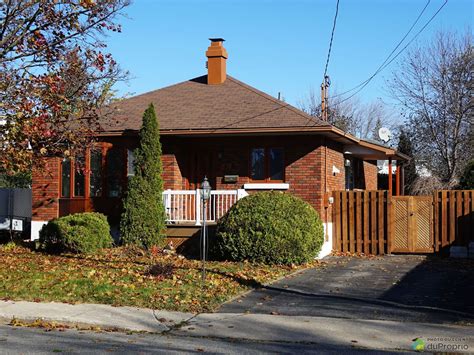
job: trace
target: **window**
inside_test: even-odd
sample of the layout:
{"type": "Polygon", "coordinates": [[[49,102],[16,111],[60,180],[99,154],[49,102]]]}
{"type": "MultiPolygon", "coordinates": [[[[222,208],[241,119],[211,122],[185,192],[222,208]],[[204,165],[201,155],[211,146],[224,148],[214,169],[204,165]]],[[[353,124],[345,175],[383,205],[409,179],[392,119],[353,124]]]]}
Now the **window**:
{"type": "Polygon", "coordinates": [[[70,197],[71,172],[71,160],[69,159],[64,159],[61,166],[62,170],[61,177],[61,196],[64,197],[70,197]]]}
{"type": "MultiPolygon", "coordinates": [[[[106,144],[103,148],[87,150],[87,153],[72,159],[63,160],[61,167],[61,197],[67,198],[82,197],[86,198],[106,196],[111,197],[118,197],[122,195],[126,170],[125,151],[122,147],[116,147],[109,149],[106,144]],[[105,160],[106,164],[103,164],[105,154],[105,160]]],[[[131,165],[129,160],[129,166],[133,167],[133,162],[131,165]]]]}
{"type": "Polygon", "coordinates": [[[102,155],[101,151],[97,150],[92,150],[90,157],[90,197],[97,197],[102,195],[102,155]]]}
{"type": "Polygon", "coordinates": [[[284,170],[283,149],[281,148],[271,148],[267,151],[269,151],[269,172],[270,172],[269,176],[270,180],[278,180],[283,181],[284,177],[284,170]]]}
{"type": "Polygon", "coordinates": [[[85,170],[84,156],[73,159],[63,159],[61,166],[61,197],[85,197],[85,181],[84,168],[85,170]]]}
{"type": "Polygon", "coordinates": [[[122,192],[123,179],[124,175],[124,157],[121,149],[113,148],[107,151],[107,193],[108,197],[117,197],[121,196],[122,192]]]}
{"type": "Polygon", "coordinates": [[[135,175],[135,162],[134,151],[130,149],[128,149],[127,152],[127,177],[129,178],[135,175]]]}
{"type": "Polygon", "coordinates": [[[265,178],[265,149],[261,148],[255,148],[257,149],[252,149],[251,154],[251,176],[252,180],[264,180],[265,178]]]}
{"type": "Polygon", "coordinates": [[[255,148],[251,150],[250,161],[250,176],[253,181],[284,181],[284,167],[283,148],[255,148]]]}
{"type": "Polygon", "coordinates": [[[84,197],[85,189],[85,175],[84,177],[85,161],[84,156],[80,156],[75,159],[74,166],[75,166],[74,185],[74,196],[77,197],[84,197]]]}

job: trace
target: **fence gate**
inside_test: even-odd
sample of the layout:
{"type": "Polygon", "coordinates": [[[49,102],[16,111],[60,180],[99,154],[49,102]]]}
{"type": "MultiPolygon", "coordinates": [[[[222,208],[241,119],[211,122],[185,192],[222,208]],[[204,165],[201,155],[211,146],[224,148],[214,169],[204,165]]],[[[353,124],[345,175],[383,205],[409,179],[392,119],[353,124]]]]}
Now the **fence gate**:
{"type": "Polygon", "coordinates": [[[394,196],[392,199],[392,239],[392,252],[426,253],[433,252],[434,248],[433,235],[433,196],[394,196]]]}

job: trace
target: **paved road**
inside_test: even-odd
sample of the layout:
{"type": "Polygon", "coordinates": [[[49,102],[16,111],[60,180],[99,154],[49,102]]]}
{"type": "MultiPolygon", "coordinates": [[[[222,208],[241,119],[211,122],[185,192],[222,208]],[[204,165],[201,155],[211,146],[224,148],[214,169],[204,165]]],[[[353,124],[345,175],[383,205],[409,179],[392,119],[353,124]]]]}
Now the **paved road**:
{"type": "MultiPolygon", "coordinates": [[[[108,333],[89,332],[72,330],[47,332],[41,329],[25,328],[16,328],[8,326],[0,326],[0,354],[17,354],[21,353],[34,354],[69,353],[93,354],[100,353],[117,353],[121,354],[134,353],[196,353],[239,354],[271,353],[288,354],[303,353],[320,354],[383,354],[390,354],[391,352],[374,351],[365,349],[358,349],[351,346],[338,346],[326,344],[308,343],[264,342],[249,341],[234,339],[217,339],[163,335],[141,334],[108,333]]],[[[396,354],[403,353],[397,351],[396,354]]]]}
{"type": "Polygon", "coordinates": [[[310,269],[298,274],[294,274],[267,287],[263,287],[222,306],[219,311],[225,313],[249,313],[315,316],[360,319],[373,319],[437,323],[474,322],[474,260],[456,260],[431,256],[394,255],[368,259],[364,258],[332,257],[324,259],[326,263],[323,267],[310,269]]]}

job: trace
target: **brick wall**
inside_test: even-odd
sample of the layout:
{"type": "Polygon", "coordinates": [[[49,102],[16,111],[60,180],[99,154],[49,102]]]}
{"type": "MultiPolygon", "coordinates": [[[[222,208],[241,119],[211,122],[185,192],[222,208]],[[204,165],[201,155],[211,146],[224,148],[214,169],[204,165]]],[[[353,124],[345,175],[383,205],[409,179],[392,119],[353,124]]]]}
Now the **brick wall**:
{"type": "Polygon", "coordinates": [[[182,182],[182,176],[175,154],[162,154],[163,177],[164,189],[180,190],[183,189],[182,182]]]}
{"type": "MultiPolygon", "coordinates": [[[[242,189],[244,184],[252,182],[249,176],[249,158],[251,149],[259,147],[280,147],[284,148],[285,172],[285,182],[289,184],[289,192],[309,202],[324,218],[327,202],[324,198],[326,188],[324,184],[327,182],[327,191],[343,190],[345,185],[344,164],[342,145],[328,140],[327,157],[327,180],[325,180],[325,157],[324,138],[307,136],[294,137],[246,137],[191,139],[186,142],[186,146],[181,145],[180,150],[194,152],[201,150],[207,152],[214,161],[215,173],[210,180],[213,188],[221,190],[230,189],[242,189]],[[238,180],[234,183],[227,183],[223,180],[225,175],[238,175],[238,180]],[[332,175],[333,166],[339,169],[339,173],[332,175]]],[[[170,157],[167,163],[169,171],[165,168],[166,180],[171,179],[172,173],[176,166],[170,157]]],[[[187,166],[186,161],[190,156],[177,154],[178,168],[187,166]]],[[[182,175],[177,175],[185,180],[190,176],[186,168],[181,168],[182,175]]],[[[171,186],[171,180],[166,185],[171,186]]],[[[248,190],[250,194],[256,191],[248,190]]]]}
{"type": "Polygon", "coordinates": [[[365,189],[368,190],[376,190],[378,189],[378,185],[377,181],[378,175],[377,161],[364,161],[363,163],[363,167],[365,183],[365,189]]]}
{"type": "Polygon", "coordinates": [[[317,200],[316,205],[313,205],[320,214],[323,220],[327,222],[331,222],[332,212],[331,206],[329,203],[329,196],[331,191],[341,190],[345,190],[345,174],[343,150],[342,145],[328,140],[323,140],[322,145],[317,150],[319,154],[321,163],[321,183],[320,188],[317,193],[317,200]],[[333,167],[338,171],[333,173],[333,167]]]}
{"type": "Polygon", "coordinates": [[[60,164],[61,160],[58,158],[44,158],[44,167],[41,169],[33,169],[32,176],[32,221],[47,221],[58,217],[59,211],[60,177],[60,164]]]}
{"type": "Polygon", "coordinates": [[[345,172],[343,151],[343,147],[338,144],[328,140],[327,143],[327,157],[328,161],[327,163],[328,191],[345,190],[345,172]],[[333,166],[340,171],[337,173],[333,173],[333,166]]]}
{"type": "Polygon", "coordinates": [[[309,203],[317,210],[321,213],[322,208],[321,199],[323,184],[323,173],[322,169],[323,165],[319,140],[311,144],[296,144],[286,147],[285,154],[288,158],[285,172],[286,182],[290,184],[289,192],[303,199],[309,203]]]}
{"type": "MultiPolygon", "coordinates": [[[[244,184],[251,182],[249,175],[249,156],[251,148],[262,147],[280,147],[284,148],[285,172],[285,182],[289,184],[289,192],[309,202],[320,214],[323,219],[330,218],[330,207],[326,193],[336,190],[345,190],[345,173],[343,151],[342,145],[330,140],[326,140],[322,137],[308,136],[295,136],[293,137],[247,137],[207,138],[179,140],[168,137],[163,141],[163,153],[162,157],[163,169],[164,189],[170,189],[179,190],[188,188],[190,176],[188,159],[192,153],[204,151],[212,162],[210,181],[214,189],[242,189],[244,184]],[[224,175],[238,175],[238,181],[234,183],[224,183],[224,175]],[[337,169],[339,173],[333,173],[333,167],[337,169]]],[[[45,171],[33,171],[33,220],[49,220],[58,216],[58,201],[60,185],[60,159],[48,157],[45,171]]],[[[363,162],[363,169],[366,189],[377,189],[377,169],[376,162],[363,162]]]]}

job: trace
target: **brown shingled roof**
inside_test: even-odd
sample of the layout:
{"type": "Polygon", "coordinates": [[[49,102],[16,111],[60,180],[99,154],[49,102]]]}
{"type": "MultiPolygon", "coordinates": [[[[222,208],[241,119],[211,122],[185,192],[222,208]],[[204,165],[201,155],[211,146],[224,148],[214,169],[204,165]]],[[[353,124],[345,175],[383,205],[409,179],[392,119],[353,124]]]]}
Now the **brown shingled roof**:
{"type": "Polygon", "coordinates": [[[289,128],[317,126],[328,126],[328,124],[317,118],[310,116],[290,105],[243,83],[229,76],[223,84],[215,85],[208,85],[206,75],[174,85],[119,101],[111,106],[112,112],[102,123],[102,129],[106,132],[117,132],[129,130],[140,130],[143,112],[150,103],[154,104],[160,125],[160,129],[164,131],[175,130],[217,130],[248,129],[289,128]]]}

